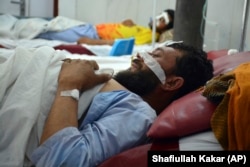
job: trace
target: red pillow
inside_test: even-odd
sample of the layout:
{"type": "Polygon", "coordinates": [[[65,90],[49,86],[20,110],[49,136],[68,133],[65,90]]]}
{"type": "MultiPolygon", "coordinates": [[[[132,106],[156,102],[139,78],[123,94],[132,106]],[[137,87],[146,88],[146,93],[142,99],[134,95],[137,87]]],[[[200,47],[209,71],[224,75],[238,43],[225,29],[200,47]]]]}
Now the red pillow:
{"type": "Polygon", "coordinates": [[[90,55],[92,56],[96,54],[94,54],[89,50],[81,45],[70,44],[66,45],[67,44],[63,44],[61,45],[55,46],[54,49],[59,50],[66,50],[71,53],[74,54],[81,54],[90,55]]]}
{"type": "Polygon", "coordinates": [[[229,49],[223,49],[221,50],[216,50],[207,52],[208,58],[209,59],[213,60],[220,57],[225,56],[227,56],[228,50],[229,49]]]}
{"type": "Polygon", "coordinates": [[[202,97],[201,92],[196,91],[188,94],[177,100],[173,102],[158,116],[153,124],[149,130],[147,134],[150,138],[171,138],[180,137],[194,133],[209,129],[210,127],[210,119],[214,111],[216,106],[209,101],[203,96],[202,97]]]}
{"type": "Polygon", "coordinates": [[[216,76],[220,74],[222,74],[231,70],[232,70],[239,65],[245,62],[249,62],[250,60],[250,51],[246,51],[248,52],[241,52],[236,54],[224,56],[217,58],[213,60],[214,72],[214,76],[216,76]]]}

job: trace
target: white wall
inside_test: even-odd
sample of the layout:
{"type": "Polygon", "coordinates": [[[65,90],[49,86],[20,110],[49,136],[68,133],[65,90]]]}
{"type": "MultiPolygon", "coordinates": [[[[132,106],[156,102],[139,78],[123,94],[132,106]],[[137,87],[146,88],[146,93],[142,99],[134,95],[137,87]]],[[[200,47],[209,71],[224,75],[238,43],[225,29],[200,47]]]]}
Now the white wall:
{"type": "MultiPolygon", "coordinates": [[[[152,15],[153,0],[71,0],[73,5],[75,6],[71,6],[72,12],[70,13],[66,11],[69,4],[68,0],[64,0],[60,0],[59,3],[64,3],[67,1],[67,5],[65,5],[63,9],[59,8],[59,15],[69,16],[69,17],[94,24],[98,23],[107,22],[119,22],[125,19],[129,18],[134,20],[138,24],[147,26],[149,19],[152,15]]],[[[206,20],[205,27],[204,40],[204,49],[207,50],[222,49],[239,48],[241,38],[243,6],[245,0],[207,0],[207,14],[205,18],[206,20]]],[[[158,13],[167,8],[175,9],[176,0],[157,0],[156,11],[158,13]]],[[[247,43],[245,49],[249,49],[250,47],[247,43]]],[[[248,30],[246,35],[250,35],[250,31],[248,30]]],[[[249,41],[247,37],[245,41],[249,41]]]]}
{"type": "MultiPolygon", "coordinates": [[[[53,17],[53,0],[25,0],[25,16],[40,17],[53,17]]],[[[19,16],[20,14],[20,5],[18,4],[11,3],[11,0],[0,0],[0,13],[6,13],[19,16]]],[[[14,0],[12,1],[20,2],[20,0],[14,0]]]]}
{"type": "MultiPolygon", "coordinates": [[[[138,24],[147,26],[149,19],[152,15],[153,0],[59,0],[59,15],[67,16],[67,17],[83,21],[95,24],[105,22],[119,22],[128,18],[133,19],[138,24]]],[[[239,48],[241,39],[243,7],[245,0],[207,0],[207,11],[205,28],[204,41],[204,50],[239,48]]],[[[26,16],[49,17],[53,17],[53,0],[26,0],[26,16]]],[[[16,15],[19,15],[19,6],[9,2],[12,0],[0,0],[0,13],[8,13],[16,15]]],[[[163,10],[168,8],[175,9],[176,0],[157,0],[156,11],[157,14],[163,10]]],[[[250,17],[248,17],[248,26],[246,36],[245,50],[250,50],[250,39],[246,37],[250,36],[250,17]]],[[[14,0],[17,1],[21,0],[14,0]]]]}
{"type": "Polygon", "coordinates": [[[54,4],[53,0],[27,0],[25,1],[29,1],[29,16],[33,16],[46,17],[53,17],[53,12],[54,4]]]}
{"type": "MultiPolygon", "coordinates": [[[[147,26],[149,19],[152,15],[153,11],[152,10],[153,0],[71,0],[73,5],[69,5],[69,4],[68,0],[60,0],[59,3],[64,4],[59,9],[59,15],[67,16],[72,18],[72,15],[76,19],[94,24],[108,22],[120,22],[125,19],[132,19],[138,24],[147,26]],[[70,12],[66,9],[70,6],[72,12],[70,12]],[[73,9],[71,8],[75,8],[75,10],[73,9]]],[[[157,0],[156,7],[156,12],[159,13],[165,9],[170,8],[175,9],[175,0],[157,0]]]]}
{"type": "Polygon", "coordinates": [[[9,2],[12,0],[0,0],[0,13],[6,13],[15,15],[19,15],[20,14],[20,10],[19,5],[13,4],[9,2]]]}
{"type": "Polygon", "coordinates": [[[243,12],[244,0],[208,0],[206,23],[205,32],[205,40],[204,42],[206,46],[205,49],[209,50],[214,49],[219,49],[234,48],[238,49],[240,44],[241,34],[242,18],[243,12]]]}
{"type": "Polygon", "coordinates": [[[59,0],[58,6],[59,10],[58,13],[59,11],[58,15],[63,16],[74,19],[78,19],[76,13],[77,13],[76,9],[77,10],[76,4],[77,6],[77,0],[59,0]]]}

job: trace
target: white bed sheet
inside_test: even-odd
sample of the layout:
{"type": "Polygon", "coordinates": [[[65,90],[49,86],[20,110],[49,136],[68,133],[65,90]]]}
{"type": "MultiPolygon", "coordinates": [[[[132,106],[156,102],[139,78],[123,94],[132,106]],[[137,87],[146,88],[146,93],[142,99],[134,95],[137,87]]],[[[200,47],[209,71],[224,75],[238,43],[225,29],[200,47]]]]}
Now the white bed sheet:
{"type": "MultiPolygon", "coordinates": [[[[19,46],[27,48],[35,48],[43,46],[47,46],[54,47],[60,45],[74,45],[77,43],[70,43],[63,41],[55,40],[37,39],[19,39],[1,38],[0,36],[0,45],[4,46],[6,48],[10,49],[14,49],[19,46]]],[[[108,56],[112,48],[112,46],[108,45],[93,45],[81,44],[81,45],[89,50],[93,53],[98,56],[108,56]]],[[[152,45],[136,45],[135,44],[132,55],[138,52],[148,50],[152,50],[152,45]]]]}
{"type": "Polygon", "coordinates": [[[18,48],[16,50],[10,50],[7,52],[0,52],[3,54],[8,54],[13,51],[12,55],[2,57],[8,58],[0,64],[1,71],[0,72],[0,128],[0,161],[2,166],[8,166],[19,167],[23,166],[25,152],[28,153],[39,143],[38,139],[41,133],[43,127],[43,123],[46,117],[44,116],[48,112],[54,97],[53,93],[56,89],[56,79],[60,69],[61,60],[65,58],[65,56],[59,52],[55,52],[53,48],[47,47],[43,47],[36,50],[32,49],[18,48]]]}
{"type": "MultiPolygon", "coordinates": [[[[112,46],[108,45],[92,45],[82,44],[82,46],[86,48],[96,55],[101,56],[105,56],[109,55],[109,54],[111,50],[112,46]]],[[[148,51],[153,49],[152,45],[134,45],[133,51],[132,54],[134,54],[138,52],[147,50],[148,51]]],[[[156,46],[158,46],[157,44],[156,46]]]]}
{"type": "Polygon", "coordinates": [[[214,134],[212,130],[207,130],[209,131],[206,131],[190,135],[189,136],[183,137],[180,139],[179,140],[179,150],[182,151],[222,151],[223,149],[216,138],[215,138],[214,134]]]}
{"type": "Polygon", "coordinates": [[[32,18],[18,19],[15,17],[11,15],[7,14],[2,14],[4,15],[0,15],[0,37],[4,38],[17,39],[32,39],[34,38],[41,33],[43,33],[49,31],[62,31],[75,26],[83,25],[86,23],[81,21],[80,21],[61,16],[58,16],[50,20],[47,20],[43,18],[32,18]]]}
{"type": "Polygon", "coordinates": [[[0,38],[0,45],[4,46],[6,48],[11,49],[15,49],[16,47],[33,48],[37,48],[43,46],[48,46],[53,47],[64,44],[75,44],[73,43],[69,43],[62,41],[53,40],[37,39],[16,39],[4,38],[0,38]]]}
{"type": "Polygon", "coordinates": [[[78,59],[95,60],[98,64],[100,69],[107,68],[111,68],[115,71],[113,72],[116,73],[121,70],[124,70],[130,67],[131,61],[131,56],[129,55],[121,56],[117,57],[109,56],[93,56],[77,54],[72,54],[68,52],[65,52],[65,54],[67,58],[78,59]]]}

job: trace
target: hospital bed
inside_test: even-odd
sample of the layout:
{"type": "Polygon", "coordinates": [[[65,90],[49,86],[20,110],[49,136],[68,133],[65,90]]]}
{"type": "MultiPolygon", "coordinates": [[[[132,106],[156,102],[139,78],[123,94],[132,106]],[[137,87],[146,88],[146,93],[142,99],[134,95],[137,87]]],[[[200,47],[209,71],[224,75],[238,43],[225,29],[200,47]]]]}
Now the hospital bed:
{"type": "MultiPolygon", "coordinates": [[[[30,127],[36,127],[38,132],[41,133],[43,125],[41,122],[44,122],[46,113],[39,114],[33,111],[38,111],[42,108],[45,111],[49,111],[48,107],[53,100],[53,96],[46,96],[55,90],[56,80],[55,71],[59,72],[60,66],[59,59],[70,58],[78,58],[83,59],[96,60],[101,68],[108,68],[113,67],[115,72],[127,68],[130,64],[131,56],[121,56],[117,57],[109,56],[104,57],[100,56],[94,56],[78,54],[73,54],[66,51],[55,51],[52,47],[44,46],[36,49],[35,55],[31,56],[29,49],[21,47],[15,49],[0,49],[1,63],[10,59],[15,53],[21,62],[16,61],[10,62],[13,68],[10,67],[4,71],[0,72],[1,79],[0,98],[1,98],[0,123],[7,125],[0,128],[8,128],[17,124],[18,129],[13,130],[21,132],[19,135],[15,133],[15,137],[10,138],[8,142],[14,139],[23,139],[23,143],[18,145],[14,145],[15,150],[22,150],[8,153],[4,152],[0,152],[0,158],[3,154],[10,156],[22,155],[26,144],[31,142],[34,137],[38,138],[37,134],[30,138],[30,127]],[[8,102],[9,107],[18,109],[10,115],[14,120],[16,114],[22,118],[21,124],[17,120],[12,122],[6,122],[5,109],[2,108],[5,102],[8,102]],[[25,111],[32,111],[32,115],[28,117],[20,115],[24,107],[19,98],[25,99],[21,101],[29,101],[30,105],[26,106],[25,111]],[[13,82],[20,71],[24,74],[18,79],[19,85],[23,89],[18,89],[17,85],[11,88],[13,82]],[[34,56],[34,61],[29,63],[29,58],[34,56]],[[38,123],[34,124],[33,120],[38,117],[38,123]],[[9,93],[10,88],[18,90],[9,93]],[[53,76],[45,75],[52,72],[53,76]],[[43,99],[43,101],[39,106],[40,100],[38,99],[43,99]],[[7,98],[9,94],[13,98],[7,98]],[[3,79],[8,77],[8,81],[3,79]],[[2,56],[6,55],[5,60],[2,56]],[[55,54],[58,56],[53,56],[55,54]]],[[[112,157],[101,164],[100,167],[113,166],[147,166],[147,155],[148,151],[169,151],[202,150],[208,151],[223,150],[214,136],[210,126],[210,119],[216,107],[216,106],[209,101],[197,90],[175,101],[162,112],[155,121],[147,134],[153,140],[148,144],[140,146],[130,149],[112,157]]],[[[220,50],[218,51],[212,51],[208,52],[209,58],[214,60],[213,64],[215,69],[214,74],[216,76],[231,70],[236,67],[241,63],[250,61],[250,52],[244,52],[231,55],[227,55],[227,50],[220,50]]]]}
{"type": "MultiPolygon", "coordinates": [[[[176,151],[223,151],[223,149],[215,137],[211,127],[210,119],[217,107],[217,105],[213,104],[203,96],[201,89],[188,94],[177,100],[164,109],[154,122],[147,134],[152,139],[151,143],[143,145],[130,149],[112,157],[98,166],[101,167],[124,167],[128,166],[133,167],[147,167],[150,160],[148,156],[150,151],[154,152],[155,154],[164,155],[164,151],[171,152],[168,155],[172,154],[177,155],[176,151]]],[[[214,74],[216,76],[230,71],[243,63],[250,62],[250,52],[248,51],[238,53],[231,55],[227,54],[228,50],[224,49],[222,50],[212,51],[208,52],[208,57],[213,60],[214,74]]],[[[163,163],[159,166],[163,165],[167,166],[172,164],[163,163]]],[[[249,124],[248,127],[244,127],[249,129],[249,124]]],[[[249,112],[249,109],[245,110],[249,112]]]]}
{"type": "Polygon", "coordinates": [[[47,46],[55,47],[57,49],[66,50],[72,53],[78,53],[90,55],[103,56],[108,56],[113,55],[118,52],[113,52],[116,43],[120,42],[124,43],[124,40],[129,40],[133,42],[131,44],[128,48],[129,52],[120,53],[117,55],[131,55],[139,50],[150,49],[153,47],[149,44],[141,45],[133,45],[134,43],[133,39],[117,39],[115,43],[112,47],[108,45],[88,45],[84,44],[80,45],[77,45],[76,42],[79,37],[75,35],[71,35],[70,29],[74,29],[76,31],[74,28],[79,26],[83,26],[87,23],[80,21],[61,16],[58,16],[54,18],[38,18],[34,17],[28,18],[27,17],[23,18],[18,17],[7,14],[2,14],[0,17],[0,25],[1,23],[0,32],[0,46],[5,48],[12,49],[16,48],[17,46],[21,46],[30,48],[34,47],[47,46]],[[54,37],[51,39],[43,38],[38,35],[53,31],[54,32],[64,32],[58,36],[57,34],[54,40],[54,37]],[[64,31],[67,30],[67,32],[64,31]]]}
{"type": "MultiPolygon", "coordinates": [[[[2,166],[30,166],[30,162],[26,157],[31,155],[32,150],[38,145],[38,140],[42,131],[46,116],[54,96],[55,89],[61,63],[63,59],[68,58],[94,60],[98,62],[100,68],[113,68],[115,73],[130,67],[131,58],[131,54],[142,49],[148,49],[152,47],[148,45],[137,47],[128,47],[130,53],[116,55],[117,51],[113,48],[120,48],[108,45],[100,46],[78,45],[75,43],[56,40],[50,40],[34,38],[45,29],[56,30],[60,31],[71,26],[79,25],[85,23],[63,17],[58,17],[50,19],[36,18],[26,18],[23,20],[10,15],[0,15],[0,64],[1,68],[0,75],[1,80],[0,97],[0,124],[5,126],[0,126],[0,131],[1,135],[0,144],[1,149],[0,154],[0,161],[2,166]],[[7,121],[11,119],[13,122],[7,121]]],[[[90,101],[94,93],[86,95],[90,101]]],[[[79,110],[84,111],[84,105],[80,105],[79,110]]]]}

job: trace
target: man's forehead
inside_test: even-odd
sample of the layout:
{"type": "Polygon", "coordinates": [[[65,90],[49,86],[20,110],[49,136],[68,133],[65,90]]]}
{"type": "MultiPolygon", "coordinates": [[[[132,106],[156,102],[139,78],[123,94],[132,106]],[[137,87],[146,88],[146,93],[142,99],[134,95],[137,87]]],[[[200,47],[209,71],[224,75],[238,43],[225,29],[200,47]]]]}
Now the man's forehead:
{"type": "Polygon", "coordinates": [[[174,53],[178,54],[175,56],[181,56],[181,52],[178,50],[172,47],[171,46],[171,45],[176,44],[181,44],[184,42],[182,41],[176,41],[171,40],[164,42],[159,45],[155,50],[155,51],[159,50],[163,52],[174,53]]]}
{"type": "Polygon", "coordinates": [[[171,47],[167,46],[164,46],[160,47],[162,50],[167,51],[175,51],[175,49],[171,47]]]}
{"type": "Polygon", "coordinates": [[[161,53],[167,56],[174,56],[175,57],[180,56],[180,52],[177,50],[171,47],[167,46],[163,46],[159,47],[154,50],[156,52],[158,51],[163,52],[161,53]]]}

